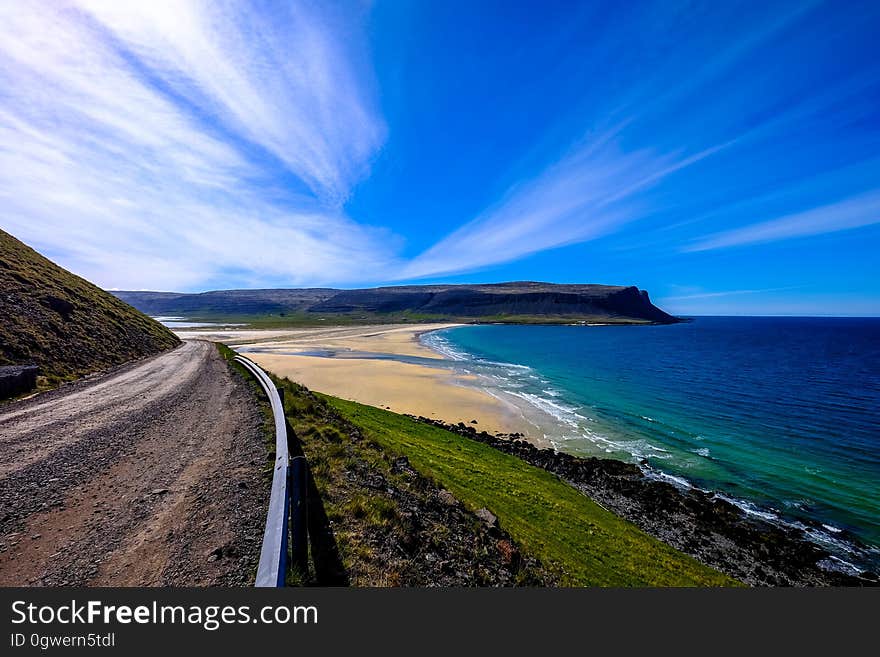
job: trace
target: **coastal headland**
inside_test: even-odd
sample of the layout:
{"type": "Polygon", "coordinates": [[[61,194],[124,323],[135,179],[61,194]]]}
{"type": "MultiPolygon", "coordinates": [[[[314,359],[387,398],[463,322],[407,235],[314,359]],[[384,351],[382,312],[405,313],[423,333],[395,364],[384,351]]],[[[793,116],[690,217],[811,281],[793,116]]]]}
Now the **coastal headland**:
{"type": "Polygon", "coordinates": [[[219,290],[197,293],[138,291],[114,291],[115,295],[144,313],[153,316],[180,316],[203,322],[245,323],[263,328],[338,325],[442,322],[540,324],[604,323],[625,324],[670,324],[680,320],[652,304],[648,292],[631,285],[565,284],[531,281],[516,281],[503,283],[458,285],[419,285],[340,290],[328,288],[219,290]]]}

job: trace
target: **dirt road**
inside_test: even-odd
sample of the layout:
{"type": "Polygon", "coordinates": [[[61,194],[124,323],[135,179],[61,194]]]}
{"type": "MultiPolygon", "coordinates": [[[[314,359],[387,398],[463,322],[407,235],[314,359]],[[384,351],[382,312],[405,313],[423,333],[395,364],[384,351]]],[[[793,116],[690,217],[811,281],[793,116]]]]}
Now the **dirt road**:
{"type": "Polygon", "coordinates": [[[267,456],[262,440],[262,415],[245,381],[231,371],[211,343],[190,340],[174,350],[96,378],[0,408],[0,585],[90,585],[119,586],[250,585],[256,568],[268,498],[268,482],[260,475],[267,456]]]}

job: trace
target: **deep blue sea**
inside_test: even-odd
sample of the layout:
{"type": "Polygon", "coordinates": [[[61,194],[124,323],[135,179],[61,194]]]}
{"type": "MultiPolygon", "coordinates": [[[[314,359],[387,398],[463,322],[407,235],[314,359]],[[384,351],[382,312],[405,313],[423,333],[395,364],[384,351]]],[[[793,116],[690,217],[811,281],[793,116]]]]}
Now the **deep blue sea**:
{"type": "Polygon", "coordinates": [[[775,522],[797,525],[836,555],[828,565],[845,570],[850,566],[878,568],[880,539],[880,319],[701,317],[690,322],[666,326],[468,326],[427,334],[421,340],[456,361],[456,368],[478,375],[480,387],[516,405],[532,425],[560,450],[581,455],[599,455],[641,462],[649,475],[714,491],[750,512],[775,522]],[[867,550],[854,547],[851,534],[868,546],[867,550]]]}

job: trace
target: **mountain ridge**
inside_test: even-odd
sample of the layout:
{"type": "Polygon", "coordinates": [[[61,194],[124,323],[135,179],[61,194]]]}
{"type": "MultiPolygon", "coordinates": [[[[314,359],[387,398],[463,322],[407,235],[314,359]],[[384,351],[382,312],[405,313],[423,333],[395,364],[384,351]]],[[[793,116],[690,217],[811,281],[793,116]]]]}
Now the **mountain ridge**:
{"type": "Polygon", "coordinates": [[[592,284],[565,284],[530,281],[516,281],[500,283],[441,285],[411,285],[348,289],[322,288],[283,288],[240,290],[218,290],[196,293],[133,291],[113,291],[115,295],[145,313],[156,316],[184,316],[188,318],[253,315],[327,319],[332,317],[375,320],[421,319],[425,318],[482,322],[508,321],[512,322],[571,321],[607,321],[619,323],[672,323],[680,321],[652,304],[647,292],[636,287],[592,284]]]}

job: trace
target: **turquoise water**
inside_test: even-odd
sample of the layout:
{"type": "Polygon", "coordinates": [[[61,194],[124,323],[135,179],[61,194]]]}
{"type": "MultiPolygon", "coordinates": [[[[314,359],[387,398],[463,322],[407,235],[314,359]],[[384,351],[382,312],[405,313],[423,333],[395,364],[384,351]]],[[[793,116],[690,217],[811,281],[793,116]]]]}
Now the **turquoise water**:
{"type": "Polygon", "coordinates": [[[847,569],[851,565],[877,568],[880,555],[880,471],[880,319],[842,318],[736,318],[704,317],[685,324],[643,327],[583,326],[469,326],[427,334],[422,341],[447,355],[458,369],[478,375],[481,387],[518,407],[535,428],[560,450],[582,455],[599,455],[641,462],[650,475],[717,492],[750,512],[775,522],[797,525],[836,555],[831,566],[847,569]],[[867,550],[854,547],[851,534],[869,546],[867,550]]]}

